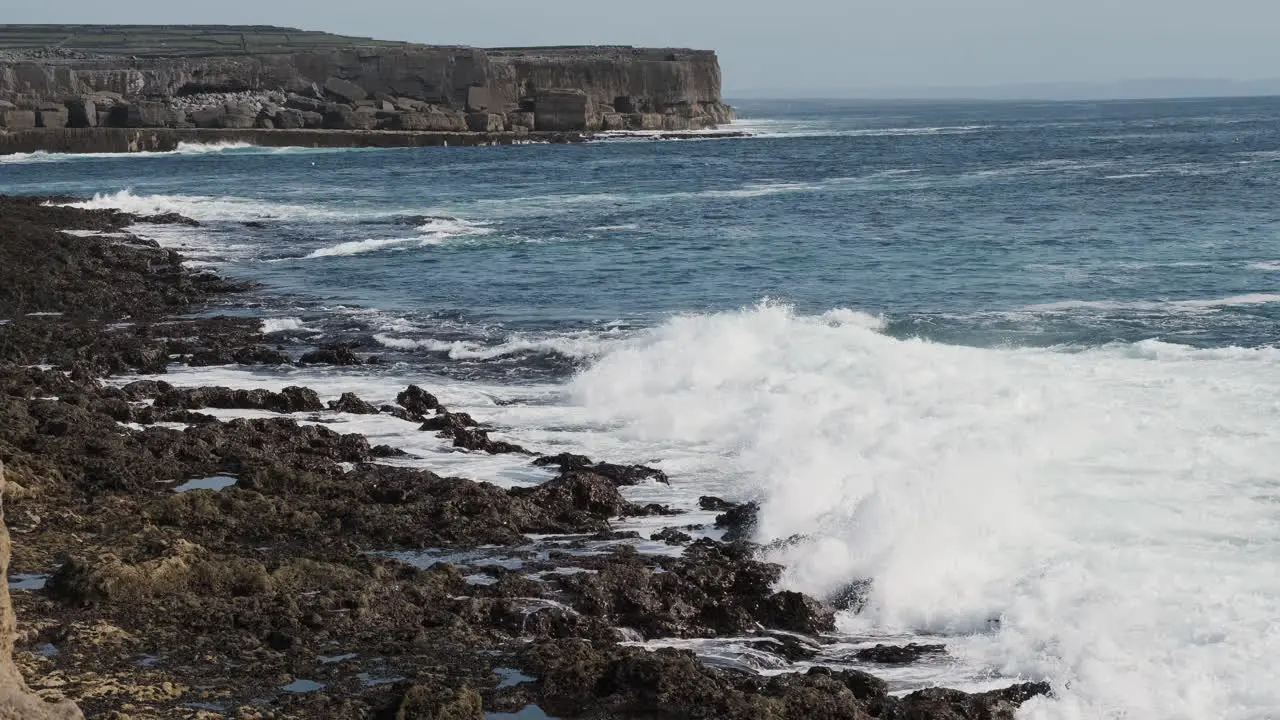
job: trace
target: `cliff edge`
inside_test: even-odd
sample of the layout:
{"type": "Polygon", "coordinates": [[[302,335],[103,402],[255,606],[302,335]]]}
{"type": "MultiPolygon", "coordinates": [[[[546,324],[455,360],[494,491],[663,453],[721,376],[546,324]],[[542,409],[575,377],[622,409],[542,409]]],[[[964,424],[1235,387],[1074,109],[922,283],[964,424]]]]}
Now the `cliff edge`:
{"type": "Polygon", "coordinates": [[[477,48],[421,45],[265,26],[150,26],[0,25],[0,128],[170,128],[384,130],[452,132],[560,132],[610,130],[695,130],[731,121],[733,111],[721,100],[721,72],[715,52],[683,49],[650,49],[626,47],[477,48]]]}

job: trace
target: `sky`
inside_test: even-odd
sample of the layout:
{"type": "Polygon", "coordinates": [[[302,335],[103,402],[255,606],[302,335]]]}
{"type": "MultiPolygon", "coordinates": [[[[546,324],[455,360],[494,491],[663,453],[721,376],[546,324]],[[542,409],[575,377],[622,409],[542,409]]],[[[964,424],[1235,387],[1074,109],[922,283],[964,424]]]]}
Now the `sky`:
{"type": "Polygon", "coordinates": [[[59,0],[50,4],[0,0],[0,21],[75,23],[234,23],[273,24],[396,40],[486,47],[559,44],[616,44],[707,48],[719,51],[727,96],[844,96],[894,94],[924,89],[933,94],[991,86],[1073,83],[1097,84],[1151,78],[1255,80],[1280,76],[1280,43],[1274,39],[1280,23],[1280,1],[1266,0],[652,0],[624,4],[607,0],[344,0],[222,0],[212,3],[181,3],[170,0],[59,0]]]}

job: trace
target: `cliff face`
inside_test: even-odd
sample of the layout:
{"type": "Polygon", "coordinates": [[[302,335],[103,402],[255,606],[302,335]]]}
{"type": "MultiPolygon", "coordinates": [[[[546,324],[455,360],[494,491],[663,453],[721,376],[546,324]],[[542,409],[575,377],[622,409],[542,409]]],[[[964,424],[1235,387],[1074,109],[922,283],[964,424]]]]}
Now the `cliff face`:
{"type": "Polygon", "coordinates": [[[158,127],[242,127],[251,113],[250,127],[278,126],[281,109],[316,113],[320,118],[289,118],[299,127],[476,130],[696,129],[727,121],[732,113],[720,99],[720,69],[714,52],[614,47],[489,50],[390,43],[274,28],[170,27],[0,26],[0,103],[0,124],[19,128],[28,118],[18,113],[5,122],[4,110],[34,110],[36,125],[158,127]],[[159,103],[184,115],[140,109],[110,113],[115,106],[159,103]],[[202,121],[194,111],[221,108],[225,113],[206,113],[202,121]],[[538,116],[550,125],[537,127],[538,116]],[[64,105],[69,117],[57,116],[64,105]]]}

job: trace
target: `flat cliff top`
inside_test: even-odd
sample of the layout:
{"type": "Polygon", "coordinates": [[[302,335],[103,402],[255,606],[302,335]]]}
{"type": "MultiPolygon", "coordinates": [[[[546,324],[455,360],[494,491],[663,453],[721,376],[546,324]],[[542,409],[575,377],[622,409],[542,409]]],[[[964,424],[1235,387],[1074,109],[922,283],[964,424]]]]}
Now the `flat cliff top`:
{"type": "MultiPolygon", "coordinates": [[[[150,25],[0,24],[0,52],[17,53],[36,59],[81,58],[87,56],[197,57],[280,54],[366,48],[412,48],[445,47],[340,35],[285,27],[246,25],[150,25]]],[[[627,46],[563,46],[559,47],[497,48],[487,52],[498,57],[548,58],[611,57],[628,57],[640,59],[675,59],[692,55],[713,54],[708,51],[665,48],[638,48],[627,46]]]]}
{"type": "Polygon", "coordinates": [[[269,26],[205,25],[0,25],[0,50],[46,50],[106,55],[179,56],[203,56],[283,53],[361,47],[409,47],[409,43],[342,36],[321,32],[269,26]]]}

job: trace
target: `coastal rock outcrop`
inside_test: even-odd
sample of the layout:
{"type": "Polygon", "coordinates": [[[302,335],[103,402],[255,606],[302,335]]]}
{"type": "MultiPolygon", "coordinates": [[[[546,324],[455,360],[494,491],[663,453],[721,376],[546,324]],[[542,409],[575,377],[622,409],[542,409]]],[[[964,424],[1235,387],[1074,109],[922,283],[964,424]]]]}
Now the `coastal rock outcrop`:
{"type": "Polygon", "coordinates": [[[13,107],[0,107],[0,126],[6,129],[47,128],[132,128],[293,129],[315,127],[313,117],[281,112],[319,113],[324,128],[347,130],[381,129],[434,132],[575,131],[642,129],[677,131],[711,127],[732,120],[732,110],[721,100],[721,72],[715,52],[681,49],[651,49],[620,46],[486,49],[390,42],[271,27],[197,26],[0,26],[0,99],[13,107]]]}

